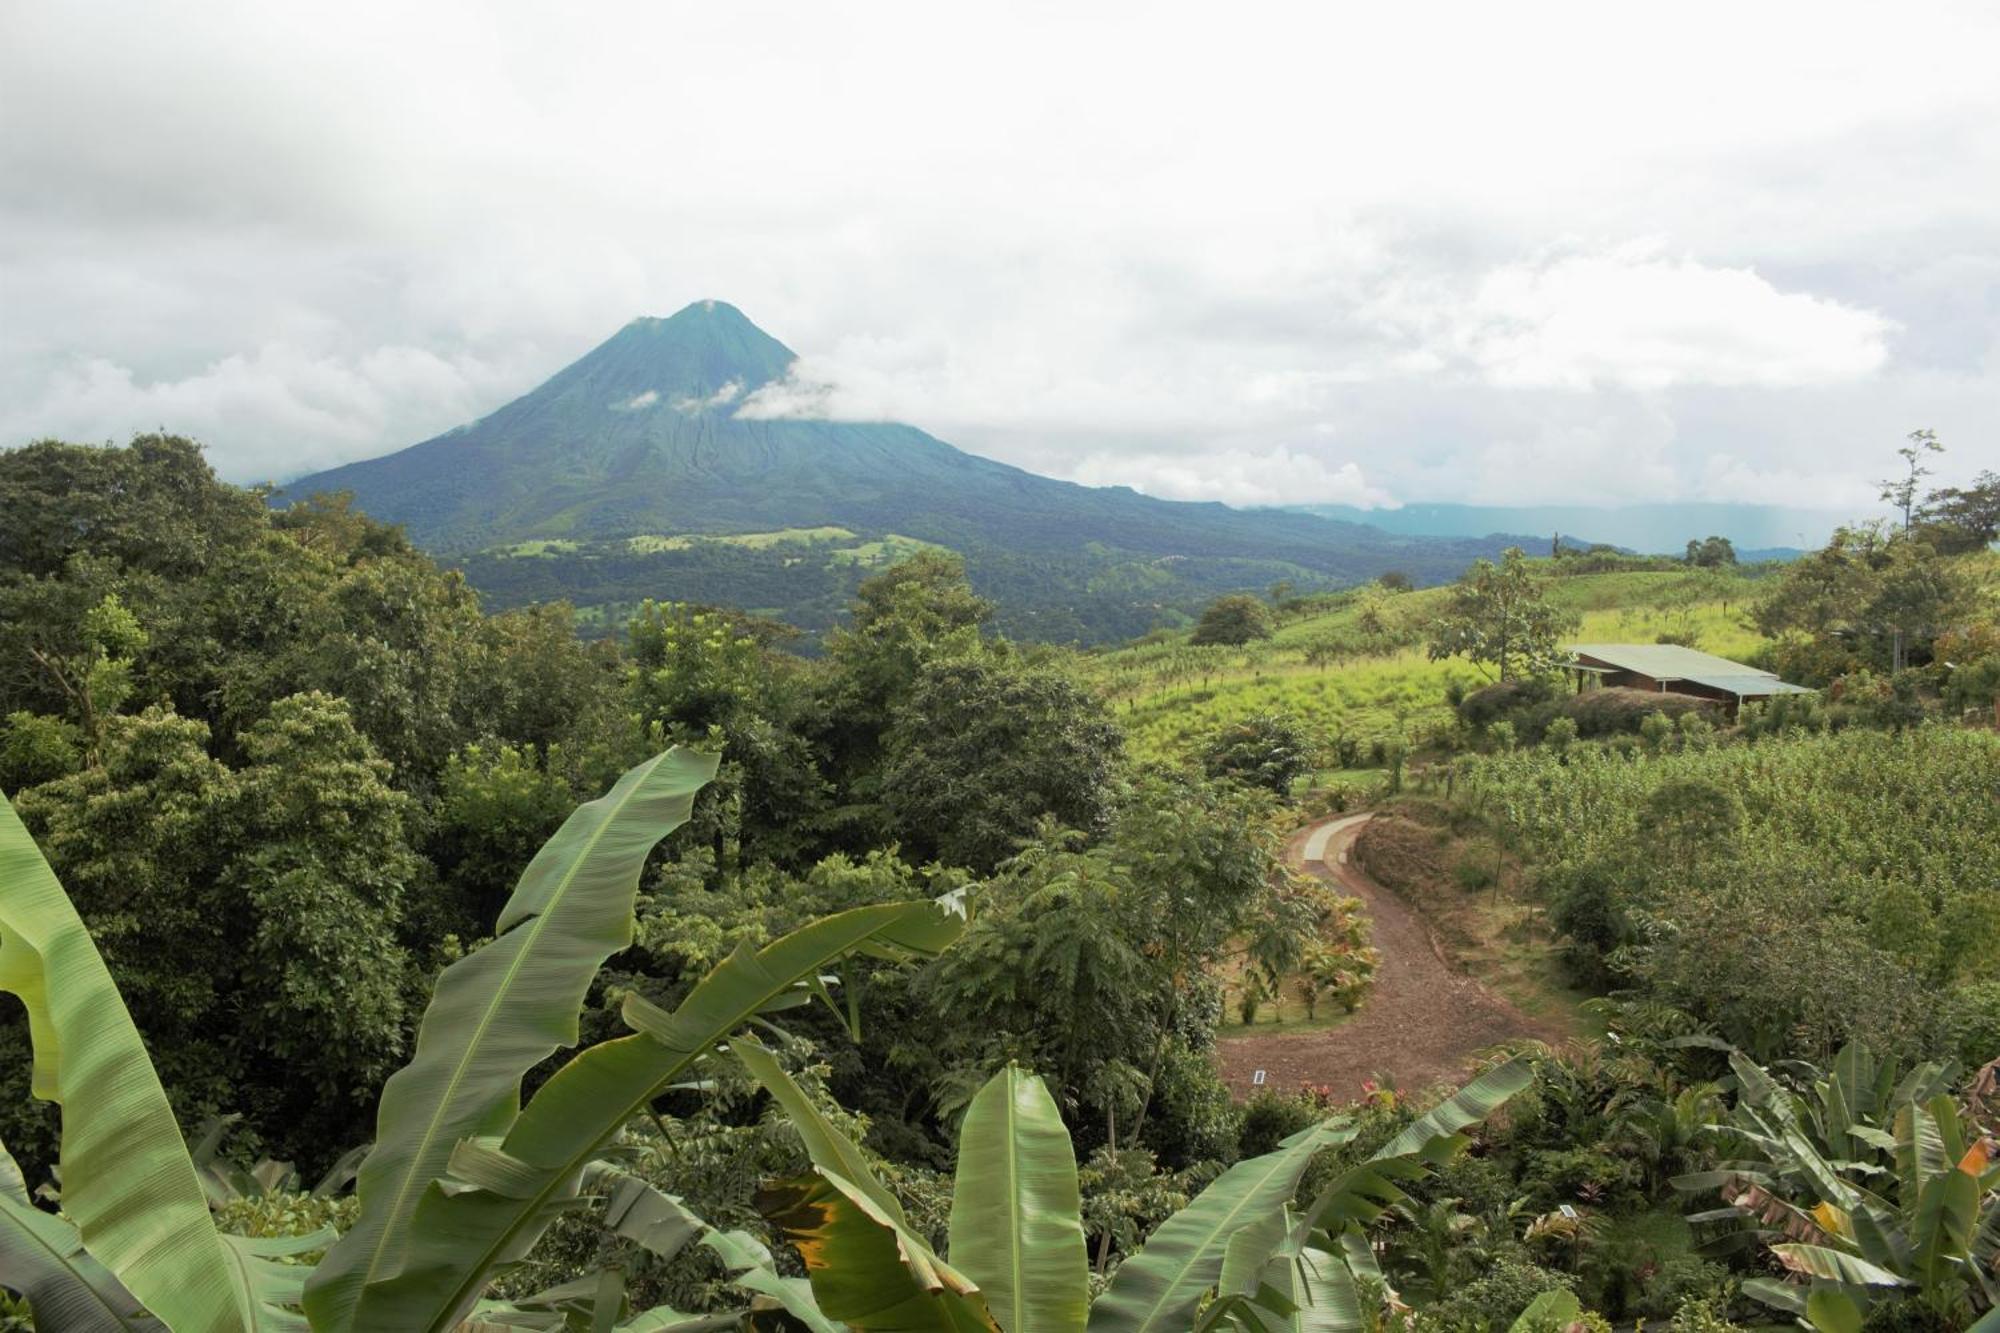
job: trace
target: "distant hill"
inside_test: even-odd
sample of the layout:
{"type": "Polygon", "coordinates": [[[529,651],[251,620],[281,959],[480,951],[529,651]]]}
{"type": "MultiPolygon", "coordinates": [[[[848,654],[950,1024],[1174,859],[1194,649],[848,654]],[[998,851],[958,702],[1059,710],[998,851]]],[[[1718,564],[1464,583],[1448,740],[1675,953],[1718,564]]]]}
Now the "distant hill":
{"type": "Polygon", "coordinates": [[[1002,623],[1019,636],[1092,642],[1121,638],[1178,618],[1217,592],[1289,580],[1302,589],[1346,585],[1398,568],[1420,584],[1444,581],[1508,542],[1486,537],[1415,536],[1311,514],[1157,500],[1123,487],[1093,488],[1053,479],[963,452],[911,426],[889,423],[751,419],[740,413],[745,399],[785,374],[795,355],[727,303],[705,300],[666,318],[639,318],[539,387],[482,419],[396,453],[295,480],[282,499],[347,490],[369,514],[403,524],[417,543],[459,562],[496,605],[564,596],[611,619],[642,596],[711,601],[765,611],[813,628],[830,622],[868,567],[930,543],[963,552],[976,587],[1002,604],[1002,623]]]}
{"type": "Polygon", "coordinates": [[[1646,554],[1680,554],[1688,540],[1717,535],[1729,538],[1743,558],[1787,556],[1823,545],[1835,527],[1874,515],[1830,510],[1754,504],[1689,502],[1643,504],[1619,507],[1558,505],[1513,507],[1454,504],[1409,504],[1393,509],[1366,509],[1345,505],[1294,506],[1294,510],[1341,521],[1361,523],[1404,536],[1479,537],[1495,533],[1529,534],[1545,544],[1559,533],[1568,541],[1584,544],[1603,542],[1646,554]]]}

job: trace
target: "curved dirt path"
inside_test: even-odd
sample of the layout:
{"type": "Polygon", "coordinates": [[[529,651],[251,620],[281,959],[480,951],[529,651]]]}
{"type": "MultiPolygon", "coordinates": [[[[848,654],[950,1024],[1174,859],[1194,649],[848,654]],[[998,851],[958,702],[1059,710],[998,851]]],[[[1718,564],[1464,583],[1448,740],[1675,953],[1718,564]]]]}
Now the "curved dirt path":
{"type": "Polygon", "coordinates": [[[1408,1092],[1458,1078],[1471,1055],[1502,1041],[1526,1036],[1555,1042],[1563,1035],[1525,1014],[1474,978],[1448,964],[1421,916],[1400,897],[1376,884],[1349,860],[1351,845],[1370,815],[1365,813],[1332,818],[1300,829],[1287,844],[1286,857],[1294,867],[1334,882],[1345,893],[1361,899],[1373,922],[1371,941],[1381,955],[1373,987],[1356,1014],[1330,1029],[1290,1034],[1233,1036],[1217,1043],[1223,1078],[1239,1099],[1252,1093],[1254,1070],[1265,1070],[1265,1087],[1291,1091],[1303,1083],[1329,1086],[1338,1099],[1359,1098],[1365,1080],[1408,1092]]]}

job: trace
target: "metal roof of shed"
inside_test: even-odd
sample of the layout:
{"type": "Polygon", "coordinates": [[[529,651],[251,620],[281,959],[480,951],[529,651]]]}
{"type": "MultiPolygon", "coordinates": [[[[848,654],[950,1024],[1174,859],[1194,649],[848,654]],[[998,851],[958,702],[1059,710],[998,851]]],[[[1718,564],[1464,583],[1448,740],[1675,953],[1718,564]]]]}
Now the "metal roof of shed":
{"type": "Polygon", "coordinates": [[[1733,694],[1741,698],[1753,698],[1781,694],[1809,694],[1815,692],[1808,688],[1785,682],[1771,674],[1693,676],[1675,677],[1676,682],[1692,683],[1733,694]]]}
{"type": "MultiPolygon", "coordinates": [[[[1784,682],[1776,674],[1676,644],[1577,644],[1570,646],[1573,654],[1594,658],[1618,670],[1631,671],[1664,683],[1686,682],[1733,694],[1740,698],[1812,693],[1808,688],[1784,682]]],[[[1604,669],[1577,663],[1575,669],[1603,674],[1604,669]]]]}
{"type": "Polygon", "coordinates": [[[1674,644],[1580,644],[1570,646],[1573,653],[1598,659],[1619,669],[1632,671],[1657,679],[1694,679],[1701,675],[1776,678],[1775,674],[1711,654],[1674,644]]]}

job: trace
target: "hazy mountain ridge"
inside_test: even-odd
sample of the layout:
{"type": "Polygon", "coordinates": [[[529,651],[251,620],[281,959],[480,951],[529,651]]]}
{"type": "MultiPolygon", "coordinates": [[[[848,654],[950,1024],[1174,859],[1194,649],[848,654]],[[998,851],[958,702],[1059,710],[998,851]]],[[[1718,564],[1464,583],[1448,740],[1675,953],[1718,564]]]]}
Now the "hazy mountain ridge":
{"type": "Polygon", "coordinates": [[[1500,533],[1526,534],[1546,543],[1559,534],[1568,542],[1583,544],[1603,542],[1646,554],[1680,554],[1688,540],[1717,535],[1729,538],[1743,556],[1794,554],[1823,544],[1835,527],[1875,516],[1871,513],[1730,502],[1661,502],[1619,506],[1558,505],[1512,506],[1417,502],[1394,508],[1364,509],[1344,504],[1292,505],[1290,511],[1309,513],[1337,521],[1361,523],[1401,535],[1471,538],[1500,533]]]}

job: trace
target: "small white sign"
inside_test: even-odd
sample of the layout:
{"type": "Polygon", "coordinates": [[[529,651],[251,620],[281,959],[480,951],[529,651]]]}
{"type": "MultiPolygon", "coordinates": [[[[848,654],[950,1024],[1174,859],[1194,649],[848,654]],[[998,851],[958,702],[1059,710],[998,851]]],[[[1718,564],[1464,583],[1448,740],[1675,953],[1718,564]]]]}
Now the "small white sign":
{"type": "Polygon", "coordinates": [[[1259,1069],[1254,1071],[1252,1080],[1253,1086],[1260,1086],[1266,1084],[1266,1070],[1259,1069]]]}

